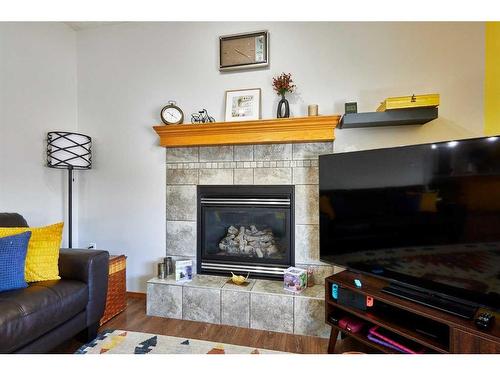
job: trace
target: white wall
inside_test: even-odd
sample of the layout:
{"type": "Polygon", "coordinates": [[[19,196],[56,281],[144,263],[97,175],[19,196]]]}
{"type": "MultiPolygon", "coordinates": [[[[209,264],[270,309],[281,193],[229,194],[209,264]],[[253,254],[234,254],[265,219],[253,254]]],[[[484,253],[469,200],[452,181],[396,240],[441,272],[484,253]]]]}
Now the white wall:
{"type": "MultiPolygon", "coordinates": [[[[62,23],[0,23],[0,212],[19,212],[26,218],[29,224],[35,226],[46,225],[66,219],[66,195],[67,176],[64,171],[45,168],[46,133],[51,130],[77,130],[76,39],[75,32],[62,23]]],[[[77,224],[77,204],[75,200],[75,224],[77,224]]],[[[77,240],[77,225],[74,225],[74,235],[77,240]]]]}
{"type": "Polygon", "coordinates": [[[165,253],[165,150],[158,146],[158,139],[151,126],[159,123],[159,110],[169,99],[176,100],[188,119],[191,112],[205,108],[219,120],[223,119],[224,90],[259,87],[263,90],[262,118],[274,117],[278,98],[271,90],[271,77],[283,71],[291,72],[298,87],[298,94],[290,98],[292,115],[298,116],[306,114],[308,104],[317,103],[322,114],[342,113],[344,101],[358,101],[358,111],[373,111],[384,97],[418,93],[441,93],[440,119],[424,126],[380,129],[337,130],[336,151],[353,150],[474,136],[483,134],[484,25],[479,23],[447,24],[397,23],[130,23],[78,31],[77,40],[78,62],[78,114],[79,130],[94,137],[95,153],[95,169],[80,176],[80,245],[94,242],[113,253],[125,253],[128,257],[128,291],[145,290],[145,281],[154,274],[154,265],[165,253]],[[220,74],[217,68],[217,43],[219,35],[267,28],[270,32],[271,64],[270,69],[220,74]]]}

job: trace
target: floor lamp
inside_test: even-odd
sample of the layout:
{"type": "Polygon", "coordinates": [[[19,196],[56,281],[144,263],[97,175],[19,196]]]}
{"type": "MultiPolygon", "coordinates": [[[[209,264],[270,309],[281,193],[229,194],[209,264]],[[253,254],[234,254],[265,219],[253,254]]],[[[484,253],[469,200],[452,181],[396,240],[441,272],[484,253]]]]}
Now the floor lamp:
{"type": "Polygon", "coordinates": [[[73,170],[80,170],[91,169],[92,165],[92,157],[91,148],[92,142],[91,137],[83,134],[58,131],[54,131],[47,134],[47,165],[49,168],[64,169],[68,169],[68,247],[72,249],[72,196],[73,170]]]}

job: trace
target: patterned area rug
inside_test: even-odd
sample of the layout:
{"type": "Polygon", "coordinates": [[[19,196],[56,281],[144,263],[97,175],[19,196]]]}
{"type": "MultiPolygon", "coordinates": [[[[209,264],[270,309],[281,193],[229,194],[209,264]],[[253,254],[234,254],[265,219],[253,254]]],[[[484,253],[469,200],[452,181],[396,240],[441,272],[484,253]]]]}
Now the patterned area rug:
{"type": "Polygon", "coordinates": [[[198,340],[136,332],[117,330],[106,330],[99,334],[96,339],[78,349],[74,354],[284,354],[284,352],[241,346],[198,340]]]}

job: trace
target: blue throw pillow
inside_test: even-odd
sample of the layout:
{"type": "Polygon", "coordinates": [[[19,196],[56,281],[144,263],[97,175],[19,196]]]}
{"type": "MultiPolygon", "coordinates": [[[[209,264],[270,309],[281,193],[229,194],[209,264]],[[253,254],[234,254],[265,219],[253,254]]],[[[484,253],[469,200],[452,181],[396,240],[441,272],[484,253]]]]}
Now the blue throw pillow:
{"type": "Polygon", "coordinates": [[[27,284],[25,280],[25,262],[29,240],[31,236],[31,232],[30,231],[19,234],[0,238],[0,292],[16,289],[26,288],[27,284]]]}

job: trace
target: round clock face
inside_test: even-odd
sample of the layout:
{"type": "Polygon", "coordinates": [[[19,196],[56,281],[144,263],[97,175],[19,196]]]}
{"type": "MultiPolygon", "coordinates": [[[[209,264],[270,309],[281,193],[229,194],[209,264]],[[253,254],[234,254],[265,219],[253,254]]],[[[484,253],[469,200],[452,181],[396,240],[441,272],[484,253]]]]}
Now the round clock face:
{"type": "Polygon", "coordinates": [[[167,105],[162,109],[161,114],[162,121],[166,124],[179,124],[182,122],[183,118],[183,112],[177,106],[173,105],[167,105]]]}

